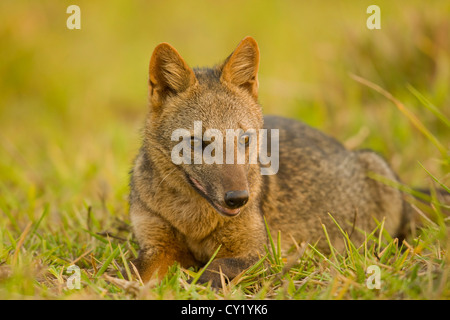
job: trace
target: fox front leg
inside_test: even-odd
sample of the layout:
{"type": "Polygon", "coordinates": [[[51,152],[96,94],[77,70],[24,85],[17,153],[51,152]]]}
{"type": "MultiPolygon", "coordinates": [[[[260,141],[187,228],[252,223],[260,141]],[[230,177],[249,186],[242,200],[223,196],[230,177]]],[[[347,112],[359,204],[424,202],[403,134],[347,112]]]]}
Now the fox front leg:
{"type": "Polygon", "coordinates": [[[138,258],[134,262],[141,278],[143,282],[148,282],[153,276],[157,274],[159,279],[162,279],[167,272],[168,269],[176,260],[172,258],[170,254],[164,252],[158,249],[149,247],[151,248],[144,248],[140,249],[138,258]]]}
{"type": "Polygon", "coordinates": [[[134,262],[141,278],[144,282],[148,282],[153,277],[157,275],[160,280],[165,276],[168,270],[175,262],[179,263],[182,267],[187,268],[194,266],[198,266],[199,264],[190,253],[176,243],[172,242],[172,243],[162,246],[145,247],[140,250],[138,258],[134,262]]]}
{"type": "Polygon", "coordinates": [[[133,228],[140,247],[139,256],[134,262],[141,278],[145,282],[149,281],[156,273],[161,280],[167,272],[170,266],[177,262],[182,266],[186,268],[193,266],[198,266],[199,264],[195,259],[187,248],[183,237],[176,232],[169,224],[159,217],[147,211],[143,210],[142,206],[134,204],[131,208],[133,228]]]}

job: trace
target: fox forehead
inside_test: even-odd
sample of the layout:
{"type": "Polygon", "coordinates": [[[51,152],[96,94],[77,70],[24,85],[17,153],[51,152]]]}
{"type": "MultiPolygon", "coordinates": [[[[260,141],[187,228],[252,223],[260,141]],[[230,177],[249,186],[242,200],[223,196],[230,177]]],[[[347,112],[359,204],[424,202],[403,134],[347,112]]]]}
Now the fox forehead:
{"type": "Polygon", "coordinates": [[[201,85],[214,86],[220,84],[220,80],[222,73],[220,67],[216,66],[211,68],[205,67],[201,67],[193,68],[193,72],[194,72],[196,78],[201,85]]]}
{"type": "Polygon", "coordinates": [[[213,128],[220,130],[241,128],[245,130],[250,129],[259,129],[262,125],[262,113],[260,107],[254,100],[239,92],[234,92],[225,86],[220,84],[213,86],[204,86],[200,84],[190,92],[176,97],[165,105],[162,106],[163,110],[160,120],[163,127],[172,129],[183,128],[189,130],[193,128],[194,121],[202,121],[204,129],[213,128]],[[248,116],[252,113],[252,117],[248,116]]]}

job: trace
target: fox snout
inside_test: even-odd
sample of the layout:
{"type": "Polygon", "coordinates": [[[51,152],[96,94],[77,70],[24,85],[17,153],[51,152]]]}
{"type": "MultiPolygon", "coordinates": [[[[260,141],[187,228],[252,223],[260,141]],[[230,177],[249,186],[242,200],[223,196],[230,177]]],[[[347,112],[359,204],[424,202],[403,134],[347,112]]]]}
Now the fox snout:
{"type": "Polygon", "coordinates": [[[249,196],[246,165],[220,165],[221,177],[221,192],[219,191],[218,197],[223,198],[219,200],[219,206],[221,206],[219,212],[224,213],[227,215],[237,215],[241,209],[249,200],[249,196]]]}
{"type": "Polygon", "coordinates": [[[243,206],[248,202],[249,198],[249,192],[246,190],[234,190],[225,192],[223,197],[223,201],[212,202],[214,208],[220,213],[227,216],[235,216],[239,214],[243,206]],[[222,206],[222,202],[225,204],[222,206]]]}
{"type": "Polygon", "coordinates": [[[225,193],[225,195],[224,199],[226,204],[229,208],[234,209],[239,208],[243,206],[247,203],[249,198],[249,194],[247,190],[232,190],[234,191],[229,191],[225,193]]]}
{"type": "Polygon", "coordinates": [[[199,178],[194,178],[193,175],[188,176],[191,183],[199,194],[205,198],[212,206],[217,211],[221,214],[227,216],[235,216],[239,214],[242,208],[248,203],[250,196],[245,169],[241,166],[226,165],[222,165],[215,168],[213,180],[210,175],[206,178],[202,175],[196,176],[199,178]]]}

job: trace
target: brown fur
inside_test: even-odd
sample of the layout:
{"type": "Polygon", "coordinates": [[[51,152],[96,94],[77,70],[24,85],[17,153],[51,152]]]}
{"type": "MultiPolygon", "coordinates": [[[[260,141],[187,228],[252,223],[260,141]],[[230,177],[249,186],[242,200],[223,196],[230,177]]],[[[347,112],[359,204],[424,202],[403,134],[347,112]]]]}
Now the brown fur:
{"type": "Polygon", "coordinates": [[[375,226],[374,217],[379,221],[385,218],[385,228],[394,236],[400,236],[409,220],[409,214],[400,192],[369,178],[368,171],[396,180],[395,175],[382,158],[370,151],[348,151],[339,142],[300,122],[276,117],[264,117],[257,101],[259,50],[255,40],[249,37],[243,40],[223,64],[211,69],[191,69],[174,48],[164,43],[155,48],[150,64],[150,109],[145,128],[143,145],[136,159],[131,177],[130,214],[134,231],[141,248],[137,263],[142,278],[148,281],[156,272],[161,277],[175,260],[185,267],[204,265],[220,245],[220,252],[199,281],[212,281],[214,286],[220,286],[219,269],[231,279],[258,260],[263,253],[267,238],[263,217],[265,216],[273,233],[281,230],[283,246],[288,247],[293,244],[291,240],[318,242],[318,247],[324,250],[328,248],[323,236],[322,223],[326,226],[330,239],[338,248],[343,246],[342,235],[329,217],[328,212],[351,234],[352,240],[362,241],[363,235],[358,229],[370,232],[375,226]],[[183,128],[193,131],[193,123],[200,120],[203,124],[203,132],[208,128],[215,128],[223,132],[227,129],[249,129],[274,128],[280,130],[280,167],[277,174],[261,176],[259,164],[187,164],[175,165],[171,160],[171,150],[179,141],[170,141],[173,130],[183,128]],[[238,215],[230,217],[219,213],[216,206],[226,207],[223,194],[233,190],[248,190],[249,198],[238,215]]]}

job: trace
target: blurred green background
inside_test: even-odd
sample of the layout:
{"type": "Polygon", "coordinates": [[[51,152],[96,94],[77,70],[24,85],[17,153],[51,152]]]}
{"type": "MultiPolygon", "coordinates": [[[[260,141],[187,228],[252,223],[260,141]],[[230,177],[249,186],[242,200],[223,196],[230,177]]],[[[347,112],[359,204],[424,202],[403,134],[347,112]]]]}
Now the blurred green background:
{"type": "Polygon", "coordinates": [[[419,165],[418,161],[439,178],[448,181],[448,173],[441,164],[439,152],[389,100],[352,79],[350,73],[361,76],[381,86],[405,104],[445,146],[449,146],[450,134],[445,126],[418,101],[408,88],[408,83],[424,95],[446,115],[450,117],[450,1],[376,1],[381,10],[381,30],[370,30],[366,28],[367,8],[373,1],[175,1],[19,1],[3,0],[0,5],[0,210],[16,219],[2,219],[2,225],[15,227],[27,218],[39,217],[45,204],[50,204],[52,221],[65,220],[64,211],[77,215],[84,205],[99,205],[126,219],[129,171],[140,144],[140,132],[147,110],[147,71],[152,50],[159,42],[170,42],[192,66],[206,66],[218,63],[228,56],[243,37],[251,34],[258,42],[261,50],[260,81],[260,101],[265,113],[284,115],[302,120],[324,131],[355,148],[373,148],[385,156],[405,183],[416,186],[427,186],[430,178],[419,165]],[[81,7],[81,30],[68,30],[66,9],[72,3],[81,7]]]}

